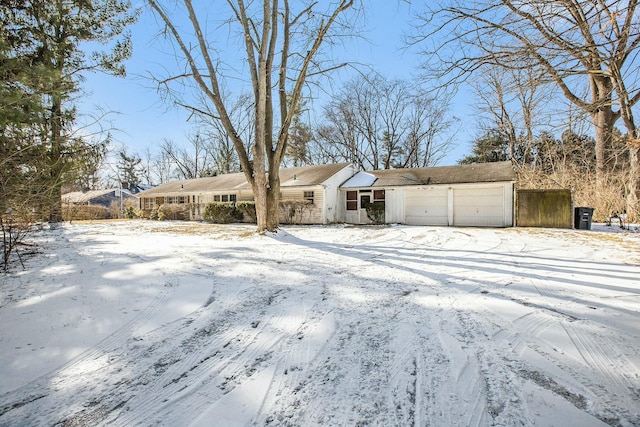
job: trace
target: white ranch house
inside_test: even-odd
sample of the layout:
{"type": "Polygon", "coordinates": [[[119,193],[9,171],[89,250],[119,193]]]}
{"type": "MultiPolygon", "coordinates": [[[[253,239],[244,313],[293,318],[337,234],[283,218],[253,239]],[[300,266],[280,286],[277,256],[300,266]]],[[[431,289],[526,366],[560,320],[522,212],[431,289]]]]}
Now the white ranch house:
{"type": "MultiPolygon", "coordinates": [[[[281,200],[307,200],[312,203],[305,211],[301,222],[312,224],[325,224],[341,221],[339,210],[339,186],[356,173],[355,167],[348,163],[334,164],[280,169],[281,191],[281,200]]],[[[140,208],[147,214],[155,207],[164,204],[190,204],[190,219],[201,220],[206,204],[217,201],[226,202],[250,201],[254,199],[252,190],[243,173],[233,173],[211,177],[170,182],[140,193],[140,208]]]]}
{"type": "MultiPolygon", "coordinates": [[[[356,224],[366,224],[372,222],[367,218],[366,205],[372,202],[384,202],[385,222],[420,225],[509,227],[514,225],[514,192],[515,174],[510,162],[500,162],[469,165],[359,172],[352,164],[346,163],[280,169],[282,200],[309,200],[311,204],[301,222],[311,224],[326,224],[336,222],[356,224]]],[[[242,172],[212,177],[171,182],[140,193],[140,208],[148,214],[153,208],[166,203],[189,205],[190,219],[201,220],[205,204],[216,201],[253,201],[252,191],[242,172]]]]}

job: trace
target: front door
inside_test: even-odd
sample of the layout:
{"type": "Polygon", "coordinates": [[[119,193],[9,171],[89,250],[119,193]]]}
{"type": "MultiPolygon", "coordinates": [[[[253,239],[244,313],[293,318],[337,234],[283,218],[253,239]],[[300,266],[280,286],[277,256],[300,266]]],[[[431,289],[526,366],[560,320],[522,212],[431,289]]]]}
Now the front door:
{"type": "Polygon", "coordinates": [[[362,194],[361,192],[360,197],[360,204],[359,208],[360,214],[360,223],[362,224],[366,224],[370,222],[371,222],[368,217],[367,214],[367,208],[371,202],[371,194],[362,194]]]}

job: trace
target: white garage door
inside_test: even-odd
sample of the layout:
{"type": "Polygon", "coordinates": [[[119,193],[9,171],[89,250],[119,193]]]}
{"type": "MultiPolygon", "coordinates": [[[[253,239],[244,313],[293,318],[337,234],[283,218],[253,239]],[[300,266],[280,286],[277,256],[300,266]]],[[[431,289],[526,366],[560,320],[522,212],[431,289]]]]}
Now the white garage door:
{"type": "Polygon", "coordinates": [[[405,224],[412,225],[448,225],[448,207],[447,194],[448,190],[445,188],[440,189],[431,189],[405,190],[405,224]]]}
{"type": "Polygon", "coordinates": [[[505,226],[504,211],[505,213],[504,198],[504,186],[490,187],[454,189],[453,204],[454,226],[505,226]]]}

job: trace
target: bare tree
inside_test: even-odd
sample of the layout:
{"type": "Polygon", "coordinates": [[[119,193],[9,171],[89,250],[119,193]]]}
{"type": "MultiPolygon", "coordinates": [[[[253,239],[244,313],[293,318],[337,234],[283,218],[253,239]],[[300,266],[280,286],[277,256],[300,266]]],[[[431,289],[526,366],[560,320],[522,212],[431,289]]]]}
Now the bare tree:
{"type": "Polygon", "coordinates": [[[211,153],[205,138],[201,137],[200,133],[196,133],[187,137],[188,145],[187,147],[177,145],[174,141],[165,138],[159,146],[164,158],[168,158],[173,166],[173,174],[178,179],[192,179],[201,177],[207,174],[206,172],[211,170],[212,164],[211,153]]]}
{"type": "MultiPolygon", "coordinates": [[[[175,4],[179,9],[168,10],[160,0],[148,0],[149,5],[165,25],[167,34],[175,41],[179,54],[183,57],[186,71],[181,75],[165,80],[167,84],[179,79],[189,79],[215,108],[216,114],[232,141],[245,175],[253,190],[256,206],[258,231],[275,230],[279,224],[279,206],[280,180],[278,171],[286,151],[290,126],[294,112],[288,105],[297,105],[308,78],[328,71],[317,62],[320,49],[341,15],[352,7],[354,0],[342,0],[335,2],[296,2],[292,6],[288,0],[269,0],[246,2],[242,0],[227,0],[226,4],[229,14],[224,25],[201,25],[201,18],[208,19],[205,12],[195,9],[192,0],[184,0],[175,4]],[[222,53],[227,45],[228,33],[221,39],[215,28],[228,28],[232,31],[238,30],[242,40],[244,63],[237,66],[250,80],[255,118],[255,126],[251,141],[242,138],[229,113],[229,102],[223,95],[223,90],[232,86],[227,74],[232,72],[234,65],[223,66],[222,53]],[[192,30],[183,30],[179,24],[179,12],[186,12],[192,30]]],[[[238,56],[238,46],[231,43],[229,57],[238,56]]],[[[186,105],[199,114],[208,114],[204,109],[186,105]]],[[[225,13],[223,8],[215,6],[215,15],[220,16],[225,13]]]]}
{"type": "Polygon", "coordinates": [[[313,151],[329,157],[336,161],[349,161],[364,169],[380,169],[433,166],[446,154],[449,141],[443,134],[451,125],[446,115],[447,103],[444,99],[438,102],[432,97],[416,89],[416,85],[404,80],[390,80],[380,76],[357,78],[347,83],[337,98],[325,107],[324,122],[329,123],[318,128],[315,136],[317,146],[313,151]]]}
{"type": "MultiPolygon", "coordinates": [[[[211,159],[211,169],[209,175],[223,174],[241,171],[237,153],[236,153],[232,137],[228,134],[222,121],[217,118],[215,112],[208,109],[206,114],[198,116],[198,127],[206,141],[205,147],[211,159]]],[[[229,115],[242,139],[248,144],[247,151],[251,151],[252,137],[255,126],[254,110],[251,95],[243,94],[238,97],[234,102],[230,102],[229,115]]]]}
{"type": "MultiPolygon", "coordinates": [[[[421,43],[439,74],[458,81],[488,65],[511,69],[530,67],[540,68],[570,102],[590,115],[595,130],[596,150],[596,179],[602,187],[606,170],[606,149],[612,145],[615,121],[622,117],[633,141],[638,137],[631,110],[640,98],[639,70],[636,60],[640,43],[640,16],[637,11],[637,0],[604,0],[600,1],[580,0],[508,0],[467,2],[460,0],[454,0],[431,7],[422,17],[424,25],[414,42],[421,43]],[[588,88],[589,97],[582,96],[583,88],[588,88]]],[[[637,196],[640,191],[639,172],[631,181],[630,208],[636,210],[637,196]]],[[[640,172],[640,165],[636,156],[631,155],[631,170],[640,172]]],[[[634,155],[638,153],[638,143],[631,146],[634,155]]]]}
{"type": "Polygon", "coordinates": [[[556,121],[553,116],[558,116],[561,112],[550,108],[550,102],[556,94],[553,87],[545,82],[545,71],[532,67],[526,67],[522,69],[506,69],[494,66],[489,68],[477,79],[472,82],[475,93],[480,102],[475,107],[486,122],[483,127],[486,132],[500,131],[509,144],[509,158],[514,162],[521,165],[535,165],[534,156],[535,134],[550,131],[556,121]]]}

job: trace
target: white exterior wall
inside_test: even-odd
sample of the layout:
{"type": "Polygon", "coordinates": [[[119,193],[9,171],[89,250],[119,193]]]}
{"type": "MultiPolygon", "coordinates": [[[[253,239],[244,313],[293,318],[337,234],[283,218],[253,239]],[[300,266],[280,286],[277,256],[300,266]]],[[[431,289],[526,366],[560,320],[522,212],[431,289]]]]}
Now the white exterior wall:
{"type": "Polygon", "coordinates": [[[341,170],[323,183],[325,190],[324,204],[323,209],[324,213],[323,218],[323,223],[325,224],[345,221],[346,205],[346,193],[340,190],[340,185],[342,184],[354,175],[358,171],[354,165],[350,164],[341,170]]]}
{"type": "Polygon", "coordinates": [[[385,221],[388,223],[404,223],[405,219],[405,207],[404,203],[405,193],[405,188],[390,188],[385,190],[385,221]]]}
{"type": "MultiPolygon", "coordinates": [[[[302,218],[295,221],[304,224],[323,224],[324,218],[323,216],[325,200],[324,194],[325,192],[323,187],[319,186],[311,187],[287,188],[281,189],[281,200],[304,200],[304,191],[313,191],[314,195],[314,203],[304,210],[302,218]]],[[[285,218],[281,218],[281,222],[285,222],[285,218]]]]}

